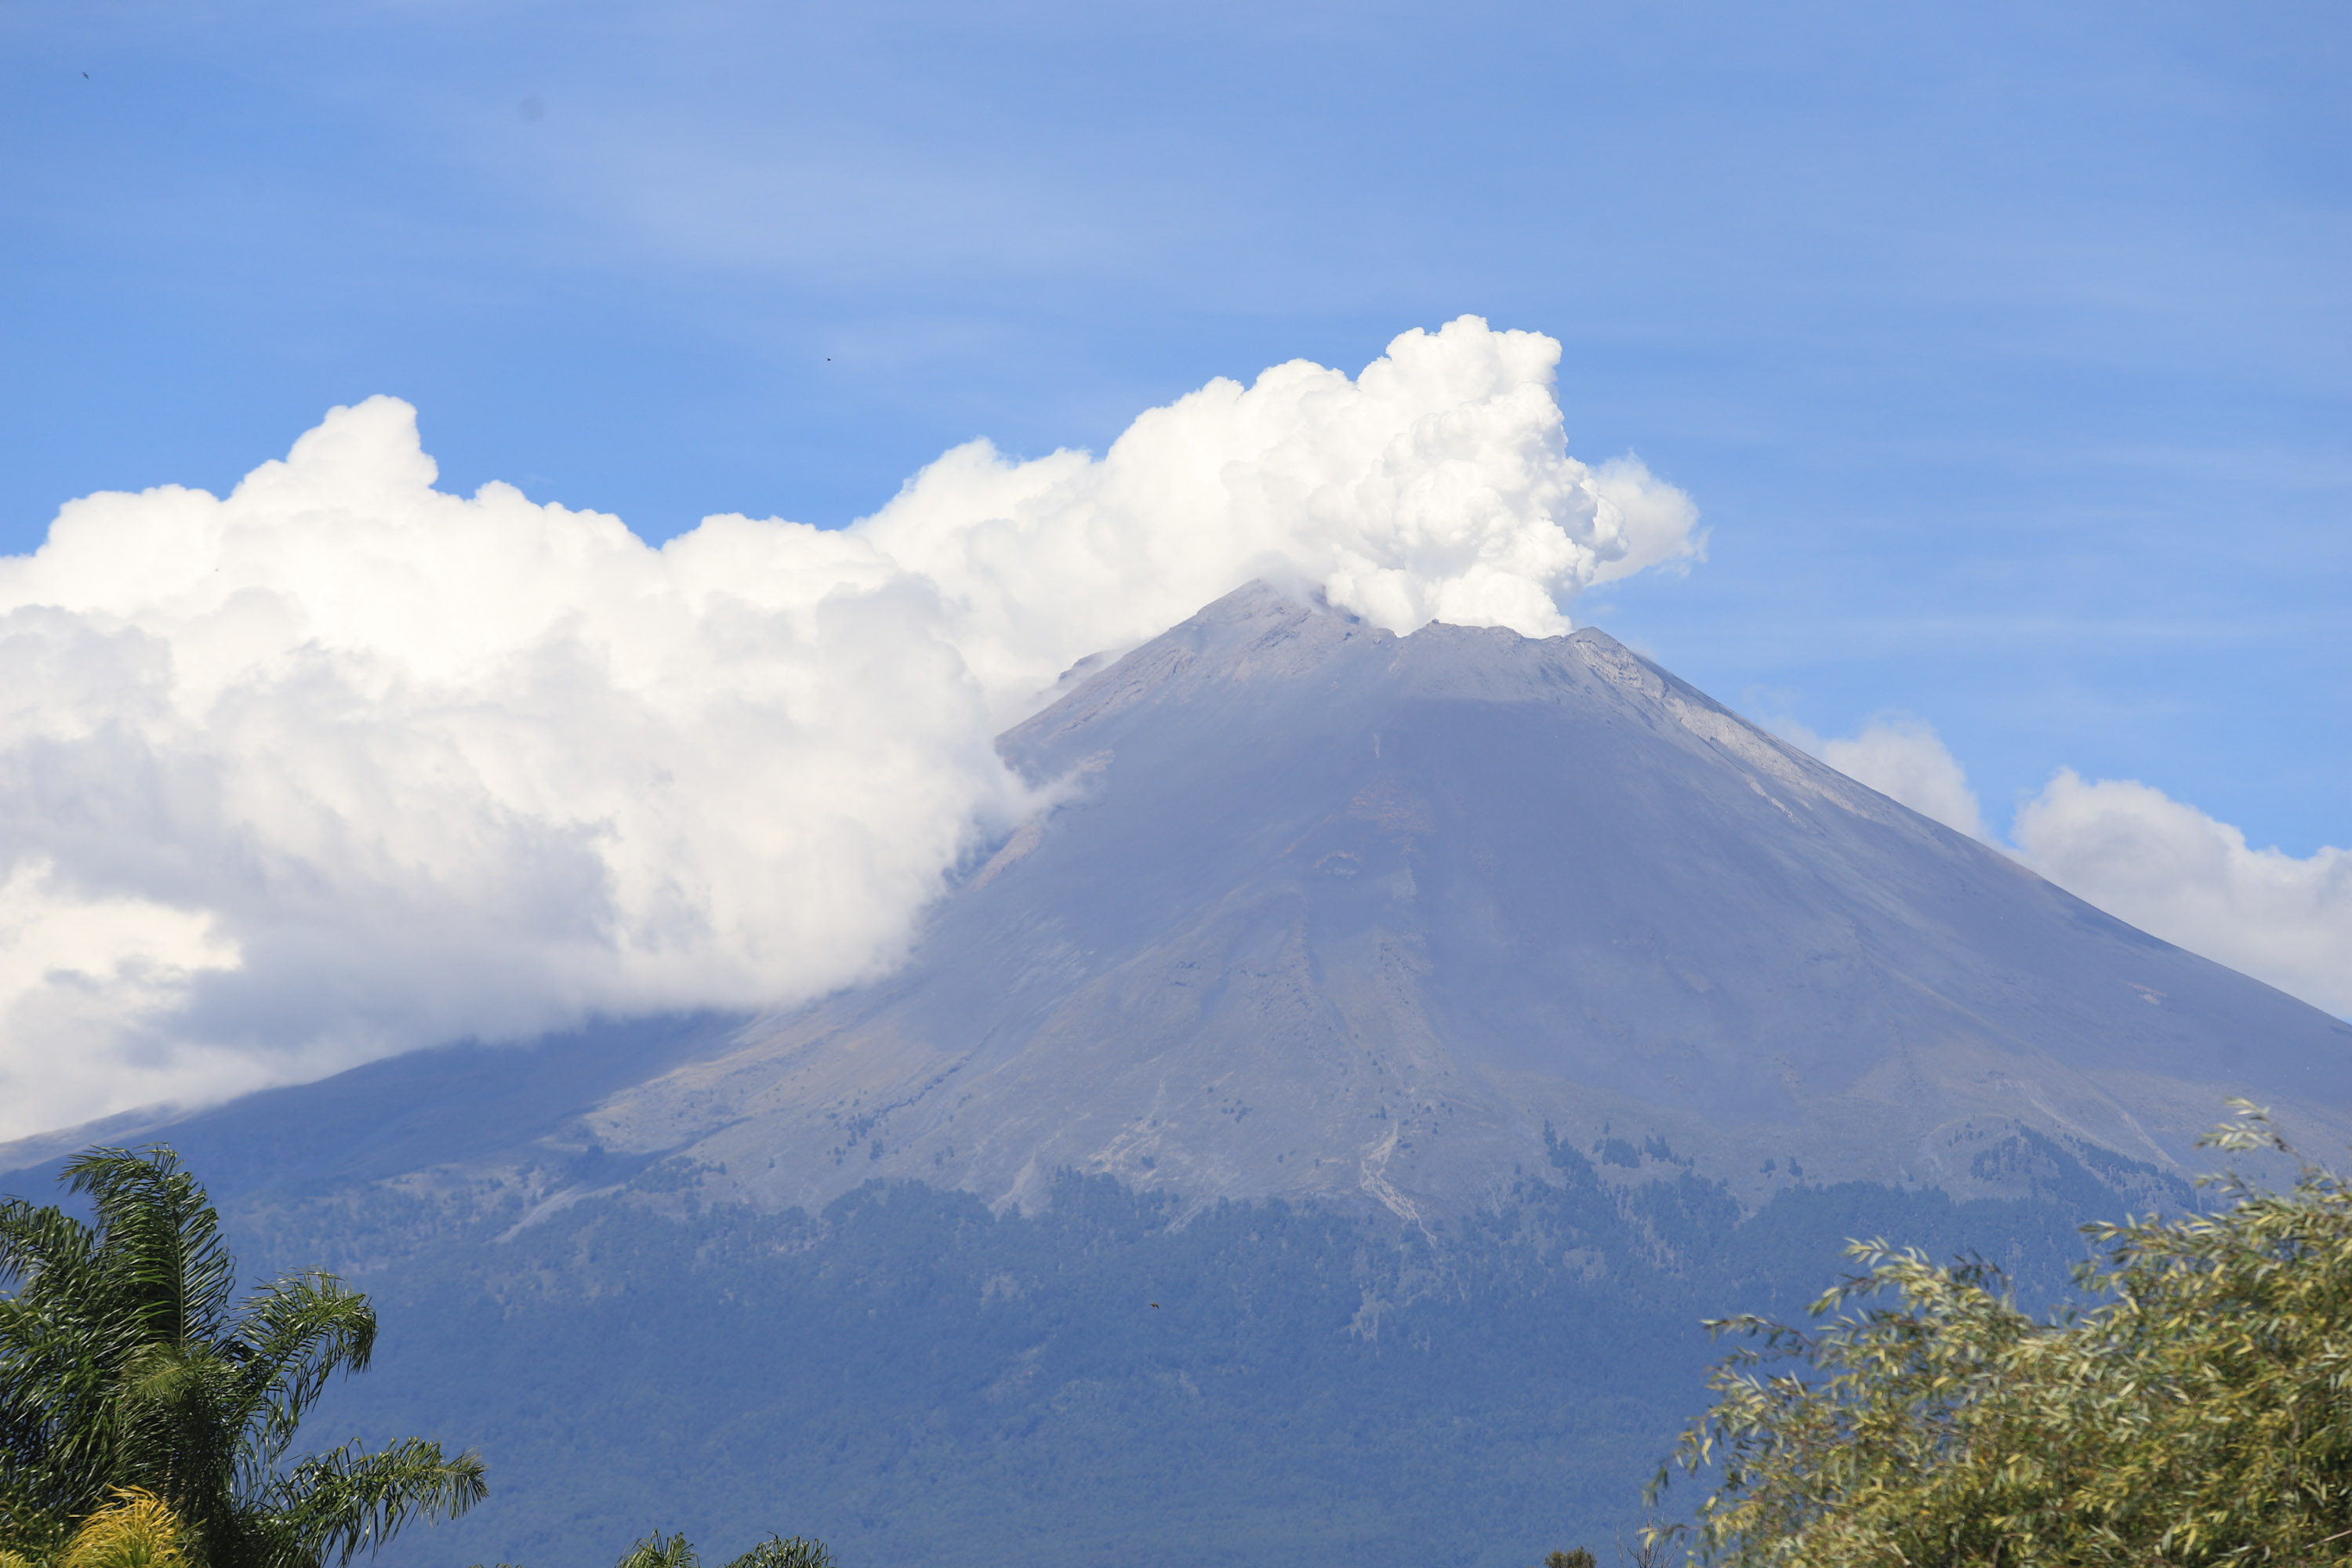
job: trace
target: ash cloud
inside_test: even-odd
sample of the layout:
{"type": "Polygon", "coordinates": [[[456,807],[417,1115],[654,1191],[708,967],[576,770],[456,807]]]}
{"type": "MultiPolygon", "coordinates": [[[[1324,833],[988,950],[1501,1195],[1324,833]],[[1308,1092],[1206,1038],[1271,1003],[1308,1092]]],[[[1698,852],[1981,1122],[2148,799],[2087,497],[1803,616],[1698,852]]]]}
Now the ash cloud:
{"type": "Polygon", "coordinates": [[[388,397],[338,410],[225,498],[174,487],[73,501],[34,556],[0,559],[0,1138],[160,1100],[201,1101],[450,1037],[519,1038],[599,1014],[779,1004],[871,977],[900,958],[915,919],[963,855],[1031,805],[991,742],[1081,656],[1138,643],[1253,576],[1275,572],[1399,633],[1436,619],[1553,635],[1583,588],[1700,553],[1692,504],[1630,459],[1590,468],[1570,457],[1553,388],[1558,344],[1469,319],[1403,335],[1358,377],[1297,361],[1146,413],[1099,458],[1072,451],[1016,462],[980,441],[944,454],[874,515],[839,531],[726,515],[654,549],[609,515],[536,503],[504,483],[463,498],[438,492],[409,406],[388,397]]]}

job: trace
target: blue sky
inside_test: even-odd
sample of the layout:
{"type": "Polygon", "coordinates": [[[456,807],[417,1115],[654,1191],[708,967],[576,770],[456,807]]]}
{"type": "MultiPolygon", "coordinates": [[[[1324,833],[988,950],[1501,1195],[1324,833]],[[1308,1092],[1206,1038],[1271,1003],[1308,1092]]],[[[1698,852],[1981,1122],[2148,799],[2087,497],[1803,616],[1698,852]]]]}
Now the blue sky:
{"type": "Polygon", "coordinates": [[[173,480],[222,488],[336,404],[388,390],[415,402],[448,485],[499,477],[662,537],[716,510],[837,522],[874,509],[922,461],[977,433],[1021,453],[1104,442],[1144,405],[1295,355],[1356,369],[1398,331],[1470,310],[1561,338],[1572,447],[1588,456],[1635,449],[1706,510],[1714,559],[1685,583],[1651,583],[1585,610],[1723,696],[1834,731],[1892,706],[1936,722],[1995,809],[2060,765],[2147,779],[2296,853],[2346,837],[2348,451],[2347,18],[2340,7],[2007,6],[1928,16],[1874,6],[281,6],[19,10],[5,37],[11,445],[0,544],[28,549],[67,497],[173,480]]]}
{"type": "Polygon", "coordinates": [[[2352,836],[2352,639],[2342,599],[2352,576],[2352,16],[2336,5],[1979,6],[1937,12],[1869,5],[279,5],[19,7],[5,26],[5,283],[10,318],[0,547],[28,550],[68,497],[169,481],[223,488],[338,404],[388,391],[415,402],[446,486],[503,477],[537,496],[615,511],[656,540],[719,510],[835,523],[875,509],[925,459],[975,434],[1021,454],[1104,443],[1145,405],[1294,356],[1358,369],[1397,331],[1469,311],[1560,338],[1571,447],[1588,458],[1632,450],[1696,499],[1712,531],[1711,560],[1686,581],[1643,582],[1581,610],[1728,700],[1838,731],[1891,707],[1936,724],[1996,815],[2058,766],[2146,780],[2296,854],[2352,836]]]}
{"type": "Polygon", "coordinates": [[[1995,832],[2059,770],[2145,784],[2298,858],[2352,838],[2352,13],[2340,5],[1028,5],[94,4],[0,15],[0,296],[6,312],[0,553],[32,551],[70,497],[174,482],[223,491],[338,405],[385,392],[415,404],[446,490],[505,479],[539,500],[614,512],[657,542],[720,510],[835,525],[875,511],[926,461],[977,435],[1020,457],[1104,445],[1145,408],[1295,357],[1358,371],[1399,332],[1469,313],[1558,338],[1570,448],[1589,460],[1632,452],[1697,501],[1711,536],[1704,565],[1613,584],[1575,608],[1742,710],[1840,737],[1890,711],[1926,721],[1965,768],[1995,832]]]}

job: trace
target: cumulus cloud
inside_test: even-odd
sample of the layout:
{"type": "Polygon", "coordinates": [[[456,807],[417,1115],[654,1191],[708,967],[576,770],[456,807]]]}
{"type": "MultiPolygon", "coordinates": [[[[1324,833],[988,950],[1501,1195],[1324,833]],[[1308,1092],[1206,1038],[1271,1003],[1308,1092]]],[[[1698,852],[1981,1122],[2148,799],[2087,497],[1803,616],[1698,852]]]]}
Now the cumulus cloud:
{"type": "Polygon", "coordinates": [[[2352,852],[2328,847],[2301,859],[2274,849],[2249,849],[2243,832],[2140,782],[2087,781],[2063,768],[2042,792],[2021,806],[2012,826],[2013,849],[1990,836],[1963,770],[1930,726],[1906,717],[1874,719],[1854,738],[1824,740],[1798,725],[1781,724],[1780,732],[1841,771],[1928,817],[1995,845],[2076,896],[2147,932],[2239,970],[2339,1016],[2352,1016],[2352,852]]]}
{"type": "Polygon", "coordinates": [[[1895,715],[1873,719],[1855,738],[1824,740],[1800,725],[1783,724],[1780,732],[1843,773],[1916,812],[1965,835],[1989,841],[1978,800],[1963,769],[1931,726],[1909,716],[1895,715]]]}
{"type": "Polygon", "coordinates": [[[2021,859],[2079,897],[2157,936],[2223,963],[2340,1016],[2352,1016],[2352,850],[2325,847],[2308,858],[2291,857],[2275,848],[2251,849],[2242,831],[2140,782],[2084,780],[2063,769],[2018,815],[2013,832],[2021,859]]]}
{"type": "Polygon", "coordinates": [[[594,1015],[784,1002],[870,976],[900,956],[915,916],[974,844],[1029,805],[990,742],[1079,657],[1138,643],[1255,574],[1281,574],[1399,633],[1437,618],[1554,635],[1584,587],[1699,552],[1690,501],[1629,459],[1591,468],[1569,457],[1553,387],[1558,344],[1468,319],[1401,337],[1358,377],[1300,362],[1209,386],[1142,416],[1105,452],[1013,460],[981,441],[946,453],[875,514],[843,531],[719,516],[656,550],[612,516],[535,503],[503,483],[463,498],[438,492],[409,406],[386,397],[340,409],[223,498],[173,487],[71,502],[34,556],[0,559],[0,1138],[159,1100],[203,1100],[447,1037],[520,1037],[594,1015]]]}

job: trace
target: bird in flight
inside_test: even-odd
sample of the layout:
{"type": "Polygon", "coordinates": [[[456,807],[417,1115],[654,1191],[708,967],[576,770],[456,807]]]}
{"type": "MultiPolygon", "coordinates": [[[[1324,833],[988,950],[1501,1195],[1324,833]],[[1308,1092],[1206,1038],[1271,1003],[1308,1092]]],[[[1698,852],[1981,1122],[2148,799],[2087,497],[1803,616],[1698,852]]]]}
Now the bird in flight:
{"type": "Polygon", "coordinates": [[[1150,1303],[1150,1307],[1156,1310],[1160,1308],[1160,1304],[1155,1301],[1150,1303]]]}

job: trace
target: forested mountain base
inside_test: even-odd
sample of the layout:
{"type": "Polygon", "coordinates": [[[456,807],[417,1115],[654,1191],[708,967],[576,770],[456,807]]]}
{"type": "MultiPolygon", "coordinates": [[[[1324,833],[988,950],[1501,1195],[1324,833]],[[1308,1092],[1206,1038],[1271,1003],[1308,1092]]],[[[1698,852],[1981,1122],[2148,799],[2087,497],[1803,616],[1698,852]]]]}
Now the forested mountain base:
{"type": "Polygon", "coordinates": [[[1193,1215],[1104,1179],[1061,1178],[1045,1212],[993,1215],[970,1194],[877,1182],[814,1216],[700,1206],[671,1165],[521,1226],[515,1204],[475,1214],[377,1185],[224,1203],[254,1271],[300,1262],[338,1269],[374,1297],[383,1323],[380,1373],[331,1393],[314,1419],[322,1439],[424,1428],[488,1460],[491,1497],[464,1521],[396,1542],[388,1564],[503,1561],[538,1568],[610,1560],[615,1544],[654,1529],[684,1529],[722,1557],[776,1528],[823,1537],[847,1568],[922,1563],[1454,1564],[1524,1568],[1550,1548],[1633,1537],[1643,1489],[1685,1421],[1704,1406],[1711,1347],[1698,1320],[1735,1310],[1794,1313],[1839,1271],[1843,1239],[1877,1235],[1943,1256],[1973,1247],[2019,1276],[2029,1300],[2055,1296],[2084,1247],[2074,1226],[2116,1198],[2062,1150],[2021,1150],[2047,1173],[2031,1198],[1955,1204],[1941,1194],[1853,1185],[1792,1190],[1744,1223],[1721,1188],[1696,1177],[1612,1189],[1580,1152],[1556,1148],[1547,1180],[1523,1179],[1483,1218],[1438,1230],[1278,1204],[1223,1204],[1193,1215]]]}

